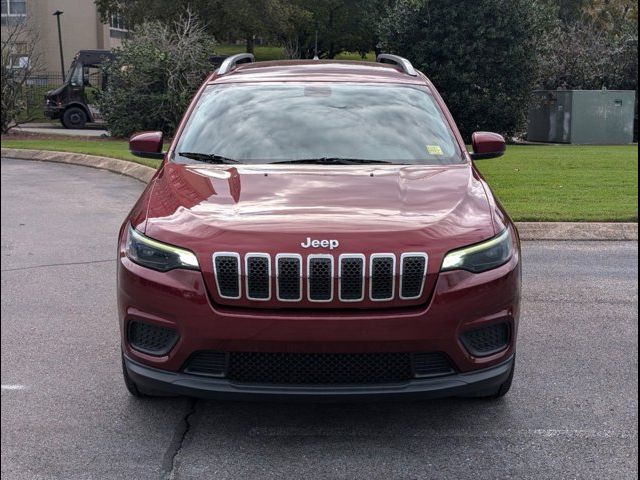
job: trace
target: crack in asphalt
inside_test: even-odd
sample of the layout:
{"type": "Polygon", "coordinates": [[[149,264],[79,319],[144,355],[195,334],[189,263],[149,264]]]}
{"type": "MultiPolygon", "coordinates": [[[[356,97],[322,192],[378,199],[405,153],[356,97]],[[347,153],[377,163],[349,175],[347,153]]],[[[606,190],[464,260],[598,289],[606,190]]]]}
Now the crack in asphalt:
{"type": "Polygon", "coordinates": [[[163,463],[163,471],[166,472],[163,478],[167,480],[175,480],[177,477],[178,457],[182,450],[187,436],[190,431],[192,426],[191,419],[196,413],[196,407],[197,399],[191,398],[189,401],[187,411],[177,426],[172,440],[165,453],[163,463]]]}
{"type": "Polygon", "coordinates": [[[76,265],[82,265],[100,263],[113,262],[115,259],[106,259],[104,260],[96,260],[81,262],[77,262],[59,263],[39,265],[6,269],[0,270],[2,272],[6,272],[19,271],[33,269],[51,267],[61,266],[76,265]]]}

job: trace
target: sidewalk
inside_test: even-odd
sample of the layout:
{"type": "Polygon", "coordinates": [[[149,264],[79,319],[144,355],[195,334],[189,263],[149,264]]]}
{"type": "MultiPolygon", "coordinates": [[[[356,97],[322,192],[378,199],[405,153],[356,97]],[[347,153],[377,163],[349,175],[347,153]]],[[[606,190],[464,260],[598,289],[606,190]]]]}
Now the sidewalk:
{"type": "Polygon", "coordinates": [[[96,127],[88,127],[84,129],[66,129],[59,123],[29,123],[13,128],[12,130],[17,133],[32,133],[46,135],[61,135],[68,136],[91,137],[105,137],[109,136],[108,132],[98,126],[96,127]]]}

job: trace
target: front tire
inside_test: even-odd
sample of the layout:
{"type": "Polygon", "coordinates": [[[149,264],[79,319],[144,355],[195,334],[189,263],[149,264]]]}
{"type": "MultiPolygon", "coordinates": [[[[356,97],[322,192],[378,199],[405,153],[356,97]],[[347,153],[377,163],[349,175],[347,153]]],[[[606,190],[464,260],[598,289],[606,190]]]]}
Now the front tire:
{"type": "Polygon", "coordinates": [[[62,123],[65,128],[70,129],[80,129],[84,128],[88,120],[86,112],[82,108],[78,107],[70,107],[64,111],[62,118],[62,123]]]}

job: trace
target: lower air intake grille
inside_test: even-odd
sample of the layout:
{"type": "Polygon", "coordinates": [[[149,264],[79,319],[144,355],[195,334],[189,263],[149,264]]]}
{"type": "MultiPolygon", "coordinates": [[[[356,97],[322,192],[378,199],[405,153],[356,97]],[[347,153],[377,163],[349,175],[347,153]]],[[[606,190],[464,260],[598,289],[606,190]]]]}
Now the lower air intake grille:
{"type": "Polygon", "coordinates": [[[446,357],[439,353],[417,353],[413,355],[413,363],[414,373],[416,377],[428,377],[449,374],[453,373],[454,371],[446,357]]]}
{"type": "Polygon", "coordinates": [[[410,355],[401,353],[353,354],[308,354],[241,352],[235,352],[230,355],[228,378],[235,381],[253,383],[296,384],[350,384],[385,383],[409,380],[412,376],[410,355]]]}
{"type": "Polygon", "coordinates": [[[226,352],[211,351],[205,351],[201,352],[198,352],[192,356],[184,370],[187,373],[191,373],[218,377],[222,377],[226,374],[227,356],[226,352]]]}
{"type": "Polygon", "coordinates": [[[462,342],[470,353],[475,356],[486,356],[497,352],[507,348],[510,338],[510,329],[508,323],[500,323],[468,331],[461,335],[462,342]]]}
{"type": "Polygon", "coordinates": [[[371,353],[345,354],[236,352],[218,352],[202,351],[193,355],[184,369],[186,373],[219,376],[225,375],[227,379],[240,383],[270,384],[379,384],[405,382],[414,378],[452,374],[453,370],[446,357],[438,353],[371,353]]]}
{"type": "Polygon", "coordinates": [[[170,351],[178,340],[178,332],[174,329],[142,322],[134,321],[130,321],[128,329],[128,341],[132,348],[139,351],[153,355],[159,356],[164,355],[170,351]]]}

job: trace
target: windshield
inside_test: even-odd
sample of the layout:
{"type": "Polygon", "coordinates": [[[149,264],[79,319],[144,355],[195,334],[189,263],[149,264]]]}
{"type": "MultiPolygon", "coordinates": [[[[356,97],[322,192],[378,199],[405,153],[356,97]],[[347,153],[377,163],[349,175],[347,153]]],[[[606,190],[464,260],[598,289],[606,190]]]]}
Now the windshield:
{"type": "Polygon", "coordinates": [[[74,61],[71,66],[67,75],[67,77],[69,80],[70,84],[74,86],[78,86],[82,85],[83,79],[83,71],[82,64],[74,61]]]}
{"type": "Polygon", "coordinates": [[[413,86],[369,84],[325,83],[303,83],[234,84],[210,86],[205,90],[189,120],[178,144],[178,161],[188,162],[215,159],[220,163],[263,163],[349,160],[362,163],[437,164],[463,163],[464,158],[440,109],[427,89],[413,86]]]}

